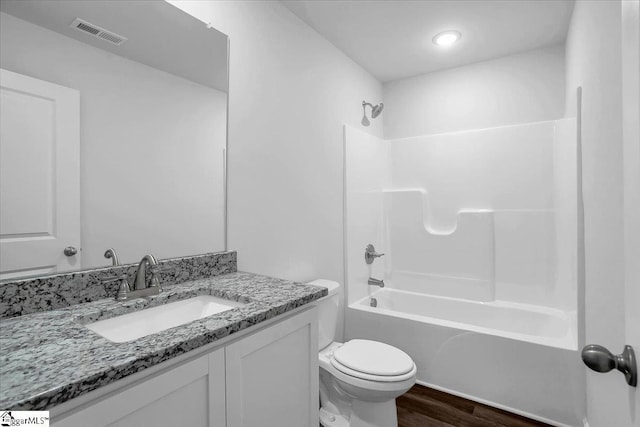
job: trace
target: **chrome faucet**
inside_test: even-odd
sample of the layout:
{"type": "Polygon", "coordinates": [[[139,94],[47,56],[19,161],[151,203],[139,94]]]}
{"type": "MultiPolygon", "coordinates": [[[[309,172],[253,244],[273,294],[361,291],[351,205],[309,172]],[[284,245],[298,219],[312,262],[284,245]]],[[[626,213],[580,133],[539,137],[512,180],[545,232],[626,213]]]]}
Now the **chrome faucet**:
{"type": "Polygon", "coordinates": [[[378,286],[382,289],[385,285],[383,280],[377,279],[370,277],[369,277],[368,281],[368,285],[378,286]]]}
{"type": "Polygon", "coordinates": [[[127,275],[123,274],[116,276],[103,278],[101,282],[106,283],[116,281],[121,281],[115,298],[118,302],[148,296],[157,295],[163,290],[160,283],[159,272],[162,271],[156,259],[153,255],[149,254],[143,257],[138,266],[135,280],[133,288],[129,285],[127,275]],[[149,264],[151,275],[149,286],[146,286],[146,265],[149,264]]]}
{"type": "Polygon", "coordinates": [[[117,254],[114,248],[108,248],[104,254],[104,257],[108,259],[112,259],[112,266],[118,266],[119,264],[119,259],[117,254]]]}
{"type": "Polygon", "coordinates": [[[158,292],[162,292],[158,275],[158,263],[155,257],[150,254],[148,254],[143,257],[138,266],[136,277],[134,284],[134,291],[142,290],[155,287],[160,288],[158,292]],[[149,287],[147,287],[146,282],[146,271],[145,264],[149,264],[151,273],[151,277],[149,287]]]}

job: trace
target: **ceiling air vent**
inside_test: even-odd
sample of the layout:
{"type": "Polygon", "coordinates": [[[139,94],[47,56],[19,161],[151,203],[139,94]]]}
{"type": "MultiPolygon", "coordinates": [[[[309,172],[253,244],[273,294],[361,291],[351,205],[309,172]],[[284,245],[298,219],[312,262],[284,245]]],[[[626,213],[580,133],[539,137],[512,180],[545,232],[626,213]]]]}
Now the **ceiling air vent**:
{"type": "Polygon", "coordinates": [[[127,38],[106,30],[100,27],[78,18],[77,18],[71,23],[70,27],[89,35],[93,36],[118,46],[127,41],[127,38]]]}

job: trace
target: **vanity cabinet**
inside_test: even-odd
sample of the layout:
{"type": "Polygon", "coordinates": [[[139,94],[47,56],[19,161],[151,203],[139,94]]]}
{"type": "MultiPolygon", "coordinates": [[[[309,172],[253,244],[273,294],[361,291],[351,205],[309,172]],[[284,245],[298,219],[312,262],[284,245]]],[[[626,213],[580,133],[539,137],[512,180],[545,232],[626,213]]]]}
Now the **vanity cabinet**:
{"type": "Polygon", "coordinates": [[[226,357],[226,390],[227,426],[240,427],[289,427],[318,426],[319,373],[318,362],[317,314],[315,309],[308,313],[305,320],[296,316],[231,344],[225,349],[226,357]]]}
{"type": "Polygon", "coordinates": [[[112,388],[107,392],[97,390],[63,404],[66,408],[63,413],[52,409],[51,418],[53,427],[117,426],[122,427],[156,426],[267,427],[285,427],[318,426],[318,384],[317,315],[315,307],[310,307],[267,326],[250,328],[240,337],[215,346],[209,345],[206,351],[179,363],[169,361],[157,366],[151,374],[138,378],[132,382],[126,378],[105,387],[112,388]]]}
{"type": "Polygon", "coordinates": [[[123,427],[178,425],[201,426],[224,426],[224,404],[225,396],[224,377],[224,349],[218,349],[210,353],[151,377],[129,387],[115,391],[104,397],[88,403],[85,407],[67,417],[53,418],[52,425],[61,427],[82,426],[101,426],[105,425],[123,427]]]}

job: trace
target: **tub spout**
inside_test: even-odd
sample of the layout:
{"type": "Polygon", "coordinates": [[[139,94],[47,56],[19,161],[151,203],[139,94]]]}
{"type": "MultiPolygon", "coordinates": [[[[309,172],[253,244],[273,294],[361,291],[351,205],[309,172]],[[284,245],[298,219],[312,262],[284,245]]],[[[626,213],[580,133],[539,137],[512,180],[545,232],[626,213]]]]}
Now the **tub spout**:
{"type": "Polygon", "coordinates": [[[384,281],[379,279],[377,279],[370,277],[368,280],[368,285],[378,286],[382,288],[384,287],[384,281]]]}

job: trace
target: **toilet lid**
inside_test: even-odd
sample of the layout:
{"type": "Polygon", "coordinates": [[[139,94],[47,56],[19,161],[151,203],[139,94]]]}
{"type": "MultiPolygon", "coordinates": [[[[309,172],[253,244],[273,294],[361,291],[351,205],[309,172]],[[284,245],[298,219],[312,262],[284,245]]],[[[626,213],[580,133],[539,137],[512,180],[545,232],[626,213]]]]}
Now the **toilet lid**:
{"type": "Polygon", "coordinates": [[[401,376],[409,373],[414,370],[415,366],[413,360],[404,352],[392,346],[375,341],[355,339],[346,343],[334,352],[333,359],[343,366],[348,368],[353,371],[376,376],[401,376]]]}

